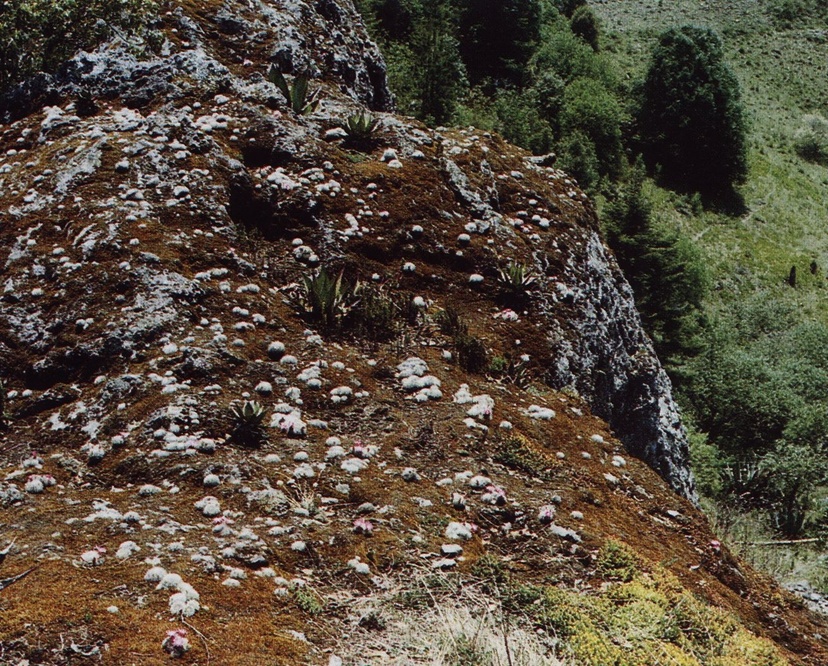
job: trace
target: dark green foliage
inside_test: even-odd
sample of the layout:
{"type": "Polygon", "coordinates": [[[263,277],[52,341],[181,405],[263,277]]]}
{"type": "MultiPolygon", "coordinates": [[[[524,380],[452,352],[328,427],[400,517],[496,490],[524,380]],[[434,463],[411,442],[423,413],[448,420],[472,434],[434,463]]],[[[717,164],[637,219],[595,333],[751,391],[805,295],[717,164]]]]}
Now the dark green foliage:
{"type": "Polygon", "coordinates": [[[595,51],[599,51],[599,45],[600,27],[598,19],[590,7],[586,5],[581,5],[573,14],[570,22],[572,33],[584,41],[595,51]]]}
{"type": "Polygon", "coordinates": [[[356,5],[369,24],[369,28],[374,28],[384,40],[404,40],[410,36],[419,10],[417,0],[357,0],[356,5]]]}
{"type": "Polygon", "coordinates": [[[620,175],[623,156],[621,133],[622,111],[616,98],[602,83],[594,79],[580,78],[571,82],[565,89],[559,120],[561,131],[564,136],[579,132],[589,139],[595,150],[600,175],[614,177],[620,175]]]}
{"type": "Polygon", "coordinates": [[[698,351],[700,343],[699,335],[703,327],[702,302],[706,292],[707,282],[701,257],[690,241],[652,221],[652,206],[644,191],[644,168],[639,164],[633,171],[628,182],[608,207],[605,217],[608,241],[632,287],[645,328],[651,337],[661,360],[669,364],[698,351]]]}
{"type": "Polygon", "coordinates": [[[525,80],[526,63],[532,55],[540,36],[541,2],[537,0],[457,0],[460,15],[458,35],[460,39],[460,53],[466,65],[471,83],[477,84],[487,80],[503,83],[519,84],[525,80]]]}
{"type": "Polygon", "coordinates": [[[534,98],[533,103],[540,116],[549,122],[556,124],[563,100],[566,83],[554,70],[545,70],[538,75],[531,90],[534,98]]]}
{"type": "Polygon", "coordinates": [[[714,453],[706,454],[705,474],[714,471],[719,479],[709,479],[705,484],[726,501],[765,509],[773,527],[792,537],[807,529],[814,514],[815,491],[828,480],[828,327],[815,321],[798,325],[796,305],[783,298],[770,298],[765,294],[752,300],[731,305],[726,319],[716,322],[707,335],[706,350],[688,365],[683,394],[696,416],[698,428],[707,434],[709,443],[718,453],[718,462],[714,453]]]}
{"type": "Polygon", "coordinates": [[[665,184],[688,191],[697,191],[718,197],[731,192],[734,185],[744,181],[747,174],[746,145],[746,129],[738,82],[725,62],[721,41],[713,31],[707,28],[686,26],[664,32],[653,52],[650,66],[641,90],[641,104],[638,116],[639,131],[647,163],[653,169],[660,168],[665,184]]]}
{"type": "Polygon", "coordinates": [[[600,179],[599,164],[594,145],[590,139],[583,132],[575,131],[565,135],[559,144],[559,159],[558,166],[576,179],[580,187],[587,192],[592,192],[600,179]]]}
{"type": "Polygon", "coordinates": [[[418,117],[430,124],[443,124],[451,121],[456,111],[457,105],[467,85],[465,68],[459,54],[459,44],[454,35],[455,31],[452,7],[447,0],[422,0],[423,14],[414,31],[412,38],[412,48],[415,66],[414,70],[418,100],[418,117]]]}
{"type": "Polygon", "coordinates": [[[156,4],[150,0],[126,0],[122,3],[108,0],[4,0],[0,6],[0,92],[22,79],[39,71],[54,72],[59,65],[73,56],[79,50],[91,50],[113,34],[114,30],[127,31],[141,31],[157,12],[156,4]]]}
{"type": "Polygon", "coordinates": [[[567,17],[572,17],[577,9],[586,5],[588,0],[554,0],[553,4],[560,13],[567,17]]]}
{"type": "Polygon", "coordinates": [[[828,414],[823,404],[809,409],[805,409],[791,420],[782,438],[760,463],[760,471],[768,480],[768,493],[771,504],[771,519],[774,527],[786,536],[797,536],[802,532],[810,511],[814,508],[815,490],[828,479],[828,448],[826,438],[828,431],[828,414]]]}
{"type": "Polygon", "coordinates": [[[536,154],[545,154],[552,149],[554,134],[551,124],[540,114],[538,107],[532,104],[525,98],[525,94],[515,89],[502,89],[497,91],[494,107],[496,118],[494,129],[502,134],[508,141],[526,148],[536,154]]]}
{"type": "Polygon", "coordinates": [[[824,23],[828,18],[828,6],[821,0],[773,0],[767,4],[767,10],[778,27],[788,29],[801,26],[813,28],[815,24],[824,23]]]}
{"type": "Polygon", "coordinates": [[[606,87],[611,88],[616,85],[615,76],[608,60],[601,54],[596,54],[588,44],[572,33],[568,22],[562,21],[549,26],[548,33],[529,64],[539,77],[543,72],[552,71],[567,84],[578,78],[592,79],[602,82],[606,87]]]}
{"type": "Polygon", "coordinates": [[[457,355],[457,359],[458,363],[463,370],[472,373],[480,373],[484,372],[488,365],[488,353],[485,345],[479,338],[466,334],[460,334],[454,338],[454,345],[457,355]]]}
{"type": "Polygon", "coordinates": [[[317,109],[320,102],[319,97],[320,89],[310,90],[308,77],[304,75],[295,76],[292,84],[289,84],[281,71],[272,64],[267,73],[268,80],[279,88],[294,113],[298,115],[308,115],[317,109]]]}

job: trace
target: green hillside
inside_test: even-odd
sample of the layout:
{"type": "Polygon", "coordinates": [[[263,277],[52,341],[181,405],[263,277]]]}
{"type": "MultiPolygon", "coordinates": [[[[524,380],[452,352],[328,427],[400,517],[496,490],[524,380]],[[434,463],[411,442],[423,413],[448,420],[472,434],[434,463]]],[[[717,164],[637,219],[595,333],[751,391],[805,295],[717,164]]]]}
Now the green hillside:
{"type": "Polygon", "coordinates": [[[811,164],[795,155],[793,138],[807,113],[828,113],[828,31],[824,20],[800,12],[801,19],[792,25],[776,17],[773,10],[782,3],[741,1],[700,3],[680,0],[656,3],[613,0],[592,5],[602,21],[607,35],[607,47],[624,76],[634,80],[644,76],[650,50],[659,33],[674,25],[689,24],[710,26],[722,37],[729,63],[738,76],[750,124],[750,176],[741,190],[747,210],[743,215],[731,217],[712,214],[682,215],[682,202],[665,192],[658,193],[658,209],[664,220],[685,229],[702,248],[719,289],[714,292],[713,302],[738,297],[747,290],[777,286],[787,278],[792,265],[798,266],[799,286],[795,299],[812,315],[823,318],[828,309],[821,306],[828,256],[828,234],[824,231],[828,220],[828,170],[823,166],[811,164]],[[817,261],[817,278],[810,277],[810,261],[817,261]]]}

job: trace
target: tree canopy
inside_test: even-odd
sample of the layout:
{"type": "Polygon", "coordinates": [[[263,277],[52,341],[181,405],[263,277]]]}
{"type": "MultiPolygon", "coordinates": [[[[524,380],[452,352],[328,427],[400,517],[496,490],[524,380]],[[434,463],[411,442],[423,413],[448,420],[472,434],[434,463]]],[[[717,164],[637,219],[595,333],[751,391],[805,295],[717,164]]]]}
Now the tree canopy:
{"type": "Polygon", "coordinates": [[[638,123],[645,157],[650,168],[658,168],[665,183],[686,190],[712,195],[728,192],[747,176],[746,143],[746,129],[738,81],[724,60],[722,45],[718,35],[708,28],[687,26],[666,31],[653,51],[651,64],[642,87],[638,123]]]}

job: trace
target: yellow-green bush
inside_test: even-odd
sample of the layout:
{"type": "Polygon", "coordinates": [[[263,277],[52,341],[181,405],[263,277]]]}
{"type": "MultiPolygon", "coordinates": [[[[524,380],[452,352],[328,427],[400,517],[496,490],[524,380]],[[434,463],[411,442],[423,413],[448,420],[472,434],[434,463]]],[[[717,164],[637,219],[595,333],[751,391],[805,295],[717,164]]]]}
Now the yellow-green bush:
{"type": "Polygon", "coordinates": [[[609,641],[606,637],[594,630],[590,629],[572,636],[567,646],[569,651],[579,664],[591,666],[626,666],[629,662],[625,659],[624,654],[620,648],[609,641]]]}
{"type": "Polygon", "coordinates": [[[722,655],[708,661],[709,666],[740,666],[746,664],[753,666],[787,666],[788,662],[782,657],[774,644],[768,640],[756,637],[745,629],[740,627],[724,646],[722,655]]]}
{"type": "Polygon", "coordinates": [[[598,555],[598,571],[604,578],[617,579],[626,582],[630,581],[637,572],[639,563],[636,554],[626,545],[616,541],[610,540],[604,544],[598,555]]]}
{"type": "Polygon", "coordinates": [[[546,588],[539,604],[533,607],[536,621],[561,641],[562,652],[578,666],[783,666],[787,663],[773,643],[756,637],[741,626],[733,616],[701,600],[685,589],[676,577],[657,566],[649,574],[641,571],[641,564],[633,553],[619,543],[603,548],[599,560],[605,562],[604,570],[617,578],[634,566],[636,571],[631,580],[580,593],[552,587],[546,588]]]}

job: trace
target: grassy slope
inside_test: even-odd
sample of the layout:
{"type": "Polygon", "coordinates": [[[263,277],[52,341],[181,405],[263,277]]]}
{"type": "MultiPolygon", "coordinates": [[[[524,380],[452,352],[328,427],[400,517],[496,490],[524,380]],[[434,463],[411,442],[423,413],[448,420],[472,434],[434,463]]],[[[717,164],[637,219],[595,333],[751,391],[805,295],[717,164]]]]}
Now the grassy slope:
{"type": "MultiPolygon", "coordinates": [[[[701,3],[685,0],[658,3],[639,0],[610,0],[594,6],[607,31],[606,48],[613,51],[624,74],[634,80],[642,78],[649,61],[650,50],[660,32],[674,25],[693,24],[712,27],[722,36],[728,60],[738,77],[750,124],[750,175],[742,191],[748,212],[736,218],[708,212],[693,216],[687,201],[669,191],[653,188],[659,218],[693,236],[707,259],[713,286],[708,302],[708,310],[727,316],[727,303],[756,294],[768,298],[796,298],[804,319],[828,320],[827,291],[828,285],[828,169],[801,160],[793,150],[792,139],[804,113],[828,113],[828,36],[820,40],[818,29],[783,29],[776,27],[767,12],[768,0],[741,0],[701,3]],[[797,265],[799,286],[795,292],[784,283],[792,265],[797,265]],[[817,262],[818,272],[813,276],[808,269],[812,261],[817,262]]],[[[824,574],[819,565],[819,553],[798,547],[788,548],[739,546],[734,542],[754,540],[763,529],[754,516],[720,516],[720,508],[711,506],[713,520],[747,560],[785,581],[806,577],[822,588],[824,574]]]]}
{"type": "Polygon", "coordinates": [[[828,95],[828,37],[821,41],[817,30],[794,29],[784,30],[775,26],[766,12],[767,0],[741,0],[700,3],[689,0],[666,2],[646,2],[642,0],[610,0],[594,5],[608,35],[605,46],[614,52],[625,75],[635,79],[642,77],[649,60],[650,50],[660,32],[674,25],[693,24],[713,27],[723,38],[727,56],[739,79],[750,123],[750,175],[743,192],[748,212],[738,219],[706,212],[698,217],[680,213],[682,201],[670,193],[661,191],[656,194],[660,216],[695,237],[708,259],[716,289],[710,306],[714,307],[758,289],[779,290],[792,265],[797,265],[801,288],[795,294],[809,314],[828,319],[824,303],[828,257],[828,198],[824,194],[828,181],[828,169],[801,161],[792,150],[792,137],[804,113],[819,111],[825,114],[828,95]],[[815,278],[807,269],[814,259],[820,268],[815,278]]]}

